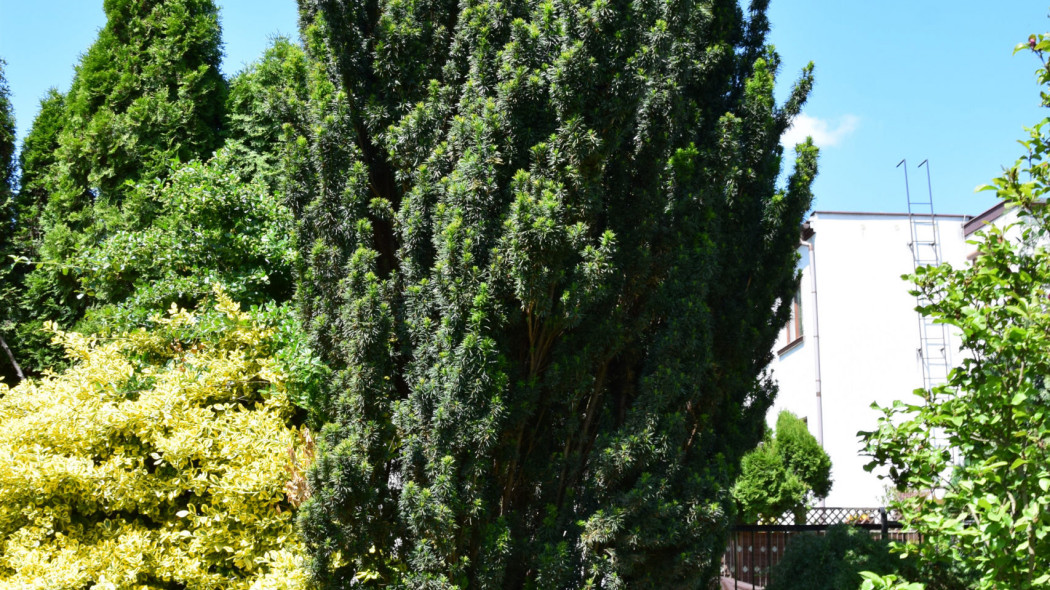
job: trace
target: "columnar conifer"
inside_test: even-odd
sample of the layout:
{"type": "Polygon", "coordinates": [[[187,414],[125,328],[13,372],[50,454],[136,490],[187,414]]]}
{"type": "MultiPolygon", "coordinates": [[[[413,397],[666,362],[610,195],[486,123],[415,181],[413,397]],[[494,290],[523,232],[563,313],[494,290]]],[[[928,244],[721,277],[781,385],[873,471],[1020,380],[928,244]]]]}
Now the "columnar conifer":
{"type": "Polygon", "coordinates": [[[20,378],[14,364],[18,362],[23,370],[32,372],[35,367],[55,366],[61,362],[62,350],[49,344],[50,336],[43,331],[43,323],[48,319],[59,321],[64,325],[70,324],[70,312],[46,285],[50,274],[43,272],[33,273],[31,283],[27,276],[33,270],[30,265],[14,262],[13,256],[23,260],[38,258],[44,235],[42,220],[49,196],[49,170],[55,162],[59,136],[66,120],[64,95],[51,88],[40,102],[40,110],[23,141],[19,155],[20,181],[11,212],[12,231],[3,251],[3,260],[0,267],[7,269],[0,297],[3,318],[0,322],[0,332],[7,340],[17,360],[4,368],[4,376],[12,383],[20,378]],[[29,293],[40,294],[30,298],[29,293]]]}
{"type": "Polygon", "coordinates": [[[43,210],[48,201],[49,171],[55,162],[59,136],[66,122],[65,96],[52,87],[40,101],[40,109],[23,141],[19,154],[20,186],[15,198],[17,206],[15,232],[15,240],[18,244],[18,253],[27,256],[39,250],[42,234],[41,221],[43,210]]]}
{"type": "Polygon", "coordinates": [[[10,236],[10,224],[12,220],[9,211],[13,203],[13,198],[15,179],[15,127],[14,114],[10,98],[10,90],[7,83],[5,74],[6,62],[0,58],[0,213],[0,226],[4,231],[0,235],[0,244],[4,244],[10,236]]]}
{"type": "Polygon", "coordinates": [[[15,126],[14,115],[10,99],[10,93],[4,73],[6,62],[0,58],[0,378],[16,375],[21,372],[4,337],[10,321],[11,309],[10,301],[14,293],[10,286],[11,264],[7,259],[15,250],[14,235],[16,213],[15,192],[15,126]]]}
{"type": "Polygon", "coordinates": [[[317,348],[336,372],[322,410],[328,420],[301,525],[312,551],[312,573],[328,588],[346,587],[354,577],[419,588],[703,587],[715,574],[730,512],[730,490],[742,454],[759,442],[775,388],[762,374],[796,284],[794,266],[799,224],[810,202],[817,153],[809,142],[797,148],[795,171],[780,190],[781,138],[812,86],[808,67],[783,106],[772,99],[778,57],[766,44],[766,1],[755,0],[747,14],[731,0],[471,0],[371,1],[300,0],[303,34],[316,65],[311,132],[298,143],[291,201],[301,220],[301,307],[317,348]]]}
{"type": "Polygon", "coordinates": [[[56,165],[51,169],[55,185],[49,205],[55,217],[61,216],[73,228],[81,227],[76,214],[83,212],[83,223],[91,222],[90,206],[100,200],[118,204],[126,189],[125,182],[165,176],[173,158],[184,162],[208,155],[221,144],[225,83],[219,71],[221,59],[221,36],[217,9],[211,0],[106,0],[105,9],[107,20],[97,39],[82,57],[66,102],[68,120],[60,136],[56,165]]]}
{"type": "Polygon", "coordinates": [[[828,495],[832,486],[830,458],[802,420],[785,409],[778,416],[775,433],[768,431],[763,444],[743,457],[741,474],[731,491],[737,502],[737,515],[739,520],[746,523],[775,520],[791,511],[797,524],[805,524],[805,515],[809,504],[828,495]]]}
{"type": "Polygon", "coordinates": [[[309,90],[309,74],[308,59],[301,46],[285,38],[276,38],[259,60],[249,65],[230,81],[226,107],[225,149],[231,153],[231,160],[243,170],[243,175],[265,181],[271,188],[280,189],[283,182],[283,159],[285,155],[285,138],[302,133],[309,90]]]}
{"type": "Polygon", "coordinates": [[[63,97],[54,93],[47,98],[28,138],[38,136],[39,142],[26,142],[27,156],[24,160],[29,193],[19,199],[22,208],[33,215],[19,217],[19,227],[40,234],[31,243],[34,251],[20,253],[40,265],[25,278],[16,333],[16,346],[25,352],[27,364],[37,370],[55,366],[62,353],[47,345],[39,330],[45,321],[53,320],[68,328],[74,326],[92,301],[83,294],[77,257],[84,248],[98,244],[108,233],[125,225],[147,225],[164,204],[155,202],[153,208],[136,208],[135,219],[128,219],[121,207],[133,184],[167,177],[173,160],[185,162],[210,156],[221,144],[226,84],[220,73],[221,39],[217,8],[211,0],[105,0],[106,24],[79,62],[70,91],[63,97]]]}

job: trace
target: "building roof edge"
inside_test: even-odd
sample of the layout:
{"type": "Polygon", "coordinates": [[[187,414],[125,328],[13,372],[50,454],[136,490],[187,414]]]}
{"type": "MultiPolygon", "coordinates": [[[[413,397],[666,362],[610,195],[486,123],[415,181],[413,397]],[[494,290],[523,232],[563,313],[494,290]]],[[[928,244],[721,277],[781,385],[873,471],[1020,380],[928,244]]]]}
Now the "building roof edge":
{"type": "Polygon", "coordinates": [[[964,224],[964,237],[968,237],[972,234],[1001,217],[1006,211],[1006,201],[1000,201],[1000,202],[976,216],[964,224]]]}
{"type": "MultiPolygon", "coordinates": [[[[811,212],[810,217],[817,215],[842,215],[865,216],[907,217],[910,215],[906,212],[878,212],[848,211],[819,210],[811,212]]],[[[944,214],[938,213],[933,216],[939,218],[955,218],[968,221],[973,218],[973,216],[962,214],[944,214]]]]}

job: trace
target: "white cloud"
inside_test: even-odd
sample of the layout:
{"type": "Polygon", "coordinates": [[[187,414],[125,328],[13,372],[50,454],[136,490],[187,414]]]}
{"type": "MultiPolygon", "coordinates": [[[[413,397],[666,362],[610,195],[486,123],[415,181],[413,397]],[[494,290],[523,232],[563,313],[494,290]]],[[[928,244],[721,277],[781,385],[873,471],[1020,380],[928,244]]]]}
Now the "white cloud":
{"type": "Polygon", "coordinates": [[[824,148],[837,146],[859,126],[859,120],[857,116],[848,114],[838,118],[834,125],[832,122],[803,114],[799,114],[794,120],[792,125],[781,138],[781,144],[787,147],[792,147],[796,144],[804,141],[807,136],[812,137],[815,144],[820,147],[824,148]]]}

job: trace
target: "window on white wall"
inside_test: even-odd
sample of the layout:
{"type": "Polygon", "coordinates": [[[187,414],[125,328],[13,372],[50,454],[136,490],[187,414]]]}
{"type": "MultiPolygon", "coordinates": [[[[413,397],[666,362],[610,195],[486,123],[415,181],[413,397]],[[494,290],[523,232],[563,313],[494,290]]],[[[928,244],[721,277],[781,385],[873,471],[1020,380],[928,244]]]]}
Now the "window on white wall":
{"type": "Polygon", "coordinates": [[[796,293],[791,302],[790,316],[784,328],[784,348],[790,347],[801,340],[803,336],[803,329],[801,299],[801,293],[796,293]]]}

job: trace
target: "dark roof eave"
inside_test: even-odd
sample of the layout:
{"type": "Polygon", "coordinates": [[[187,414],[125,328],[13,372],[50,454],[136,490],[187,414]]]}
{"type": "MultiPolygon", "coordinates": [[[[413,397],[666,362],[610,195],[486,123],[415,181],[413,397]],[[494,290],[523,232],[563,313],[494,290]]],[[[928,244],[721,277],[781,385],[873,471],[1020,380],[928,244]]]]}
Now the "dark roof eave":
{"type": "Polygon", "coordinates": [[[988,224],[992,223],[1006,212],[1007,201],[1002,201],[983,212],[964,224],[963,230],[964,232],[964,237],[968,237],[988,224]]]}

